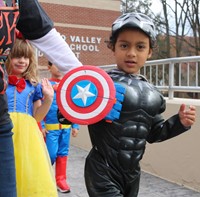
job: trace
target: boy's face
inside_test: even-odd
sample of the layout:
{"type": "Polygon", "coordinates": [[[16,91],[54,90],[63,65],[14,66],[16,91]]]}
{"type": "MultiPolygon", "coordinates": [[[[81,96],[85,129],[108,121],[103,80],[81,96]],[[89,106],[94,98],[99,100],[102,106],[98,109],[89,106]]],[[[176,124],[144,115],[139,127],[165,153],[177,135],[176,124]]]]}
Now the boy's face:
{"type": "Polygon", "coordinates": [[[152,53],[152,49],[150,47],[150,40],[148,36],[144,33],[141,31],[137,29],[127,29],[119,33],[119,34],[116,42],[114,48],[114,54],[116,62],[117,65],[120,70],[122,70],[127,73],[132,74],[137,74],[140,69],[145,63],[147,59],[151,57],[152,53]]]}
{"type": "Polygon", "coordinates": [[[51,73],[54,78],[61,78],[62,76],[62,74],[57,67],[58,66],[53,65],[49,67],[51,73]]]}

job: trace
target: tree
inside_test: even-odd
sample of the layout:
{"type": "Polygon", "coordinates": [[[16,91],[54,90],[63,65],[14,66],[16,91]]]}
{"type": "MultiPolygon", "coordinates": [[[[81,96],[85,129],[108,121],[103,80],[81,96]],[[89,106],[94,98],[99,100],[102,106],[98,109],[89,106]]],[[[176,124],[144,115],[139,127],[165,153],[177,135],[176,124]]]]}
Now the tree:
{"type": "Polygon", "coordinates": [[[145,0],[141,1],[137,0],[121,0],[121,11],[122,13],[137,12],[141,12],[148,15],[150,14],[151,10],[148,9],[150,8],[152,4],[152,0],[145,0]]]}
{"type": "Polygon", "coordinates": [[[187,2],[187,6],[188,8],[185,14],[187,15],[187,19],[190,25],[193,38],[194,38],[194,42],[186,41],[188,45],[194,49],[195,49],[195,55],[200,55],[200,4],[199,0],[188,0],[187,2]]]}
{"type": "Polygon", "coordinates": [[[157,38],[158,50],[156,54],[153,58],[157,59],[164,58],[176,57],[192,55],[199,55],[200,53],[200,4],[199,0],[159,0],[162,5],[161,12],[155,12],[151,10],[152,0],[121,0],[121,10],[123,13],[128,12],[141,12],[147,14],[151,18],[152,18],[156,27],[158,35],[157,38]]]}

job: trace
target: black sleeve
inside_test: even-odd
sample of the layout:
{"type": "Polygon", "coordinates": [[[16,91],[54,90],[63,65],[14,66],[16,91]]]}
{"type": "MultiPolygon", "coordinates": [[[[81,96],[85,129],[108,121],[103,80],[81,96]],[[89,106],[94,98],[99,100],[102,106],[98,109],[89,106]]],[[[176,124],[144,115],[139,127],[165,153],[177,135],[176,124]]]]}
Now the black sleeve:
{"type": "Polygon", "coordinates": [[[45,12],[37,0],[19,0],[19,11],[20,15],[19,16],[19,20],[17,24],[17,29],[19,29],[25,38],[31,40],[40,38],[47,34],[53,27],[53,22],[45,12]]]}
{"type": "Polygon", "coordinates": [[[149,135],[148,136],[147,141],[150,143],[159,142],[164,141],[177,136],[183,133],[191,128],[192,127],[185,128],[181,123],[178,114],[177,114],[173,116],[172,117],[165,121],[164,120],[161,115],[157,115],[154,119],[154,125],[151,129],[151,131],[149,135]]]}
{"type": "Polygon", "coordinates": [[[59,110],[58,108],[57,113],[57,117],[60,124],[65,124],[63,125],[68,124],[72,124],[72,122],[68,120],[63,116],[59,110]]]}

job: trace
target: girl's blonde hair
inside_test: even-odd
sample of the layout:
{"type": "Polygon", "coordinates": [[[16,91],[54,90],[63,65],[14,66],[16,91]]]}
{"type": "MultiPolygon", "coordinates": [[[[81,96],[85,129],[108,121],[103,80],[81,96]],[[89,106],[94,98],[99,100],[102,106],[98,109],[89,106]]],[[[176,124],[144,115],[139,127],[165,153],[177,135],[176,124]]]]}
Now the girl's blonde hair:
{"type": "Polygon", "coordinates": [[[22,57],[29,58],[30,62],[28,67],[26,71],[23,73],[22,74],[23,78],[30,81],[33,85],[35,85],[39,82],[38,75],[38,70],[37,66],[36,57],[34,49],[31,45],[30,43],[23,39],[19,39],[17,38],[10,53],[6,62],[6,67],[8,75],[9,75],[12,73],[11,60],[13,58],[17,58],[22,57]]]}

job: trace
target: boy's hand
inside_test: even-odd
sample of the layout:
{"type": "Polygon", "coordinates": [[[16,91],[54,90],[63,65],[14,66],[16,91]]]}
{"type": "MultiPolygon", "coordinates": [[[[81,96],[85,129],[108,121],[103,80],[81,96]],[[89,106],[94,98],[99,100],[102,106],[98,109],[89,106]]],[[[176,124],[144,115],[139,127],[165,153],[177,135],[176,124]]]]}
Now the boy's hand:
{"type": "Polygon", "coordinates": [[[77,137],[79,130],[75,128],[72,128],[72,135],[73,137],[77,137]]]}
{"type": "Polygon", "coordinates": [[[186,105],[184,104],[183,103],[180,107],[179,111],[179,115],[180,121],[181,122],[183,126],[188,127],[192,126],[194,124],[196,116],[196,110],[195,106],[189,106],[188,110],[187,108],[186,110],[186,105]]]}
{"type": "Polygon", "coordinates": [[[43,135],[44,139],[45,138],[47,133],[48,133],[48,129],[47,131],[46,128],[43,128],[41,131],[43,135]]]}

